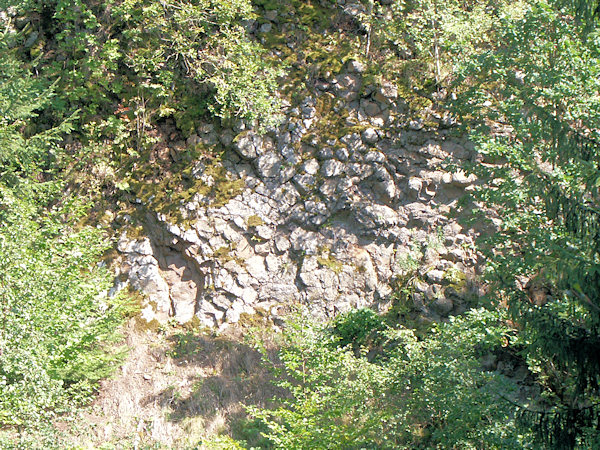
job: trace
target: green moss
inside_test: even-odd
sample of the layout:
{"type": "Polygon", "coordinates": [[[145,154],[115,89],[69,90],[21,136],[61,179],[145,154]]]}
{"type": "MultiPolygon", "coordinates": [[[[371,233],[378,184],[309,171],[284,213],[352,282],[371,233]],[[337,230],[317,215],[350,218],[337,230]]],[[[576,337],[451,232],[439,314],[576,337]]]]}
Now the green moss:
{"type": "Polygon", "coordinates": [[[343,270],[344,264],[336,258],[331,254],[331,250],[327,246],[319,248],[319,254],[317,257],[317,262],[319,266],[327,268],[337,274],[339,274],[343,270]]]}
{"type": "Polygon", "coordinates": [[[238,325],[244,328],[251,329],[264,327],[269,322],[268,318],[268,314],[263,310],[259,311],[260,308],[258,308],[255,314],[241,313],[238,321],[238,325]]]}
{"type": "Polygon", "coordinates": [[[317,261],[320,266],[325,267],[331,270],[337,274],[341,273],[343,269],[343,264],[332,256],[327,254],[327,257],[322,257],[324,256],[317,257],[317,261]]]}
{"type": "Polygon", "coordinates": [[[231,179],[227,171],[218,160],[212,160],[206,168],[204,174],[206,178],[210,177],[213,182],[207,183],[192,176],[193,163],[186,165],[178,170],[166,171],[158,179],[153,176],[145,177],[140,173],[138,181],[134,181],[134,174],[130,182],[135,196],[140,199],[142,203],[151,210],[165,214],[174,223],[185,224],[187,217],[183,217],[181,210],[182,205],[192,200],[197,193],[205,199],[204,206],[220,207],[245,190],[245,182],[241,179],[231,179]]]}
{"type": "Polygon", "coordinates": [[[246,219],[246,223],[249,228],[253,228],[264,225],[265,223],[262,218],[257,215],[251,215],[246,219]]]}
{"type": "Polygon", "coordinates": [[[467,276],[464,272],[460,270],[455,267],[451,267],[445,272],[444,277],[445,281],[449,283],[449,287],[450,287],[459,292],[463,291],[466,287],[467,281],[467,276]]]}
{"type": "Polygon", "coordinates": [[[236,243],[232,243],[228,246],[221,247],[214,251],[212,257],[217,260],[222,264],[225,264],[231,261],[235,261],[238,265],[243,266],[245,265],[245,261],[241,258],[237,256],[233,253],[236,247],[236,243]]]}

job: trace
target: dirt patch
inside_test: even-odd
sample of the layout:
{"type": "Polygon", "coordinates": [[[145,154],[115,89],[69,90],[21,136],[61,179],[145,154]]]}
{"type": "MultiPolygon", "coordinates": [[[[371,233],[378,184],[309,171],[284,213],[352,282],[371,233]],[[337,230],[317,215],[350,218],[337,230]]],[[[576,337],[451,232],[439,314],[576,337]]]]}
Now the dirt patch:
{"type": "Polygon", "coordinates": [[[80,446],[126,448],[151,447],[183,448],[196,447],[208,437],[223,433],[247,439],[240,426],[247,418],[242,404],[266,406],[274,395],[282,395],[271,382],[271,374],[261,365],[261,355],[244,341],[245,329],[231,329],[220,335],[200,330],[187,330],[180,326],[163,326],[157,331],[139,331],[133,319],[127,328],[127,344],[131,350],[128,359],[111,379],[103,381],[99,394],[93,405],[76,420],[78,429],[73,439],[80,446]]]}

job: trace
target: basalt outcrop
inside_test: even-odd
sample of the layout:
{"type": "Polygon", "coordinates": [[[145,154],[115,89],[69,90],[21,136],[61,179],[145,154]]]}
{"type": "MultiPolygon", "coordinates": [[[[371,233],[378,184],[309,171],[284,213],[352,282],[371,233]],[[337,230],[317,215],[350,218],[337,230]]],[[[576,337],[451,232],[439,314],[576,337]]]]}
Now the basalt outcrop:
{"type": "MultiPolygon", "coordinates": [[[[240,123],[228,130],[204,123],[185,145],[222,146],[226,150],[221,160],[227,180],[243,180],[245,188],[223,204],[215,205],[200,192],[178,206],[180,223],[148,209],[145,213],[147,236],[132,239],[123,234],[117,246],[122,256],[121,270],[133,287],[147,294],[143,317],[163,321],[171,317],[182,323],[197,317],[202,324],[212,327],[237,322],[242,314],[260,312],[277,319],[282,309],[297,302],[309,305],[316,315],[327,316],[355,307],[368,306],[387,308],[396,297],[397,280],[412,272],[409,306],[424,317],[436,319],[464,310],[476,286],[471,282],[478,260],[473,248],[474,233],[449,217],[456,204],[474,184],[474,178],[445,169],[448,163],[475,159],[470,142],[457,136],[449,120],[432,114],[427,120],[415,118],[393,84],[365,85],[362,65],[351,60],[341,73],[328,79],[316,79],[310,95],[297,104],[286,104],[282,124],[261,133],[240,123]]],[[[193,176],[209,186],[222,182],[211,174],[203,161],[194,162],[193,176]]]]}

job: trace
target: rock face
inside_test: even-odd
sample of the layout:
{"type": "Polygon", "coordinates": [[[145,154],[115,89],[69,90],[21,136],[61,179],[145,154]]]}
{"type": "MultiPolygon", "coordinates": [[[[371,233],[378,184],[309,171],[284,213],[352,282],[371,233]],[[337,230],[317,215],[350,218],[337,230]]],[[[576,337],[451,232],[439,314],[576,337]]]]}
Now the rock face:
{"type": "MultiPolygon", "coordinates": [[[[186,225],[169,223],[164,215],[147,212],[149,236],[132,241],[123,236],[118,248],[123,255],[124,269],[132,286],[147,294],[149,302],[144,316],[162,321],[171,316],[183,323],[196,316],[203,324],[211,327],[238,321],[241,314],[262,310],[276,317],[279,306],[300,302],[310,305],[315,314],[328,316],[354,307],[389,304],[394,278],[418,267],[428,287],[415,294],[414,307],[434,318],[460,311],[464,304],[464,280],[477,264],[472,249],[473,234],[445,216],[476,180],[461,173],[445,173],[441,167],[446,158],[457,162],[472,159],[471,145],[441,128],[429,131],[406,116],[406,107],[394,85],[386,83],[379,87],[364,87],[359,63],[349,62],[347,70],[316,86],[313,96],[289,107],[283,124],[262,136],[252,131],[220,130],[218,137],[210,126],[211,141],[219,141],[228,148],[222,162],[231,177],[245,180],[246,189],[220,207],[207,206],[196,197],[180,207],[186,225]],[[333,111],[345,116],[345,125],[332,129],[325,119],[333,111]],[[321,107],[326,97],[330,108],[321,107]]],[[[201,168],[194,176],[203,177],[201,168]]]]}

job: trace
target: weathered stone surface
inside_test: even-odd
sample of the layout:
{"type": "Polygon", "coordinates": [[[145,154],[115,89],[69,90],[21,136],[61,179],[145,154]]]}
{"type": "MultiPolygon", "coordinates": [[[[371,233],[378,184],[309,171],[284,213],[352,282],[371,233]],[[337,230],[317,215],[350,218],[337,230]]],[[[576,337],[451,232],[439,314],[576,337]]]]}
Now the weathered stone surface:
{"type": "Polygon", "coordinates": [[[234,138],[234,148],[240,156],[246,159],[253,159],[257,157],[273,147],[273,143],[270,138],[261,136],[252,131],[245,131],[234,138]]]}
{"type": "Polygon", "coordinates": [[[325,177],[334,177],[338,176],[342,174],[344,170],[344,166],[342,162],[335,160],[331,159],[324,162],[321,167],[321,174],[325,177]]]}
{"type": "Polygon", "coordinates": [[[454,303],[450,298],[442,297],[435,300],[432,304],[433,309],[441,315],[443,316],[448,315],[452,311],[454,307],[454,303]]]}
{"type": "Polygon", "coordinates": [[[256,165],[257,171],[259,176],[263,178],[272,178],[278,176],[281,170],[282,159],[275,153],[270,152],[260,156],[256,161],[256,165]]]}
{"type": "MultiPolygon", "coordinates": [[[[216,131],[213,125],[201,124],[188,140],[188,146],[222,144],[226,149],[222,163],[231,176],[245,181],[238,193],[217,207],[210,204],[210,196],[197,193],[185,204],[177,205],[186,221],[171,224],[163,214],[149,215],[146,228],[151,234],[131,241],[124,234],[116,245],[122,256],[122,270],[131,286],[144,292],[149,302],[142,308],[144,318],[164,321],[171,317],[182,323],[196,316],[205,326],[218,327],[240,320],[240,316],[260,308],[273,312],[273,320],[278,320],[278,305],[299,301],[308,304],[315,316],[324,317],[355,307],[389,304],[395,276],[415,269],[418,280],[413,301],[416,310],[430,319],[459,312],[463,305],[460,289],[451,292],[447,274],[454,270],[471,275],[478,260],[471,249],[474,234],[443,214],[477,181],[461,172],[445,173],[443,163],[448,158],[458,161],[473,158],[472,146],[445,130],[427,131],[423,120],[410,118],[394,84],[363,85],[364,66],[354,60],[346,63],[346,71],[324,80],[314,80],[314,88],[306,97],[286,106],[284,122],[261,135],[241,120],[229,129],[216,131]],[[333,113],[344,115],[346,130],[329,130],[330,136],[320,136],[328,111],[322,111],[322,104],[333,104],[333,113]]],[[[207,170],[208,161],[196,161],[191,174],[218,192],[221,181],[207,170]]],[[[171,147],[180,160],[186,144],[182,140],[171,147]]],[[[267,26],[278,21],[277,11],[258,31],[266,32],[267,26]]],[[[127,284],[119,281],[113,291],[127,284]]]]}
{"type": "Polygon", "coordinates": [[[375,144],[379,139],[379,137],[375,129],[371,128],[367,128],[362,134],[362,139],[365,143],[370,144],[375,144]]]}

